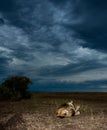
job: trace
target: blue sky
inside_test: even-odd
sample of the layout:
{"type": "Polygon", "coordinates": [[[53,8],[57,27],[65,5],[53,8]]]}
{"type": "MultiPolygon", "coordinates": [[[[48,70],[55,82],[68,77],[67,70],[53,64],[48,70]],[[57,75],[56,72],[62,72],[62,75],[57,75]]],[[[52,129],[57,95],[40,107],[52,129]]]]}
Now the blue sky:
{"type": "Polygon", "coordinates": [[[1,82],[5,79],[10,76],[19,75],[24,75],[29,77],[32,81],[31,90],[40,91],[107,91],[107,7],[107,0],[58,0],[28,0],[30,1],[22,0],[16,0],[18,1],[10,0],[0,0],[0,80],[1,82]]]}

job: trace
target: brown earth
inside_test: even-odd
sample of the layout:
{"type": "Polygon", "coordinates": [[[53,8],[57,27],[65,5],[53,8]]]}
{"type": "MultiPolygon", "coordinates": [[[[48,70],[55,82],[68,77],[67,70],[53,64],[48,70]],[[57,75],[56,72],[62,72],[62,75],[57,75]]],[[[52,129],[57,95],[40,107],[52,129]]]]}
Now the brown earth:
{"type": "Polygon", "coordinates": [[[107,130],[107,93],[33,93],[31,99],[14,102],[6,101],[0,102],[0,130],[107,130]],[[76,104],[81,105],[81,114],[80,116],[76,116],[69,118],[57,118],[56,115],[56,111],[60,104],[70,101],[70,100],[74,100],[75,105],[76,104]]]}

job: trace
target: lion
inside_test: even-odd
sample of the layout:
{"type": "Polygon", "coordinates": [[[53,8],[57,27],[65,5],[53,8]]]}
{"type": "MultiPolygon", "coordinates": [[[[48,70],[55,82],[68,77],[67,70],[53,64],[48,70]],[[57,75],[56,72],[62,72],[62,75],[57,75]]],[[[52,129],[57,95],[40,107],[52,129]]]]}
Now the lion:
{"type": "Polygon", "coordinates": [[[74,101],[70,101],[70,102],[64,104],[60,106],[58,110],[57,111],[57,117],[63,118],[66,117],[71,117],[76,115],[80,115],[80,110],[79,112],[80,106],[79,105],[75,107],[75,106],[73,102],[74,101]]]}

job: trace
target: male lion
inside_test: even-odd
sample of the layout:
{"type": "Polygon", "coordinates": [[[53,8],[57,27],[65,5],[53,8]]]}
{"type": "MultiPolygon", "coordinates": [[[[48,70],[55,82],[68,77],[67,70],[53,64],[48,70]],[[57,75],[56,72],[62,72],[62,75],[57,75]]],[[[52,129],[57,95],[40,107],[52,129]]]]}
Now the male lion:
{"type": "Polygon", "coordinates": [[[71,117],[76,115],[80,115],[80,110],[79,112],[80,106],[79,105],[75,107],[75,104],[74,106],[73,101],[71,101],[69,102],[64,104],[60,106],[60,107],[57,111],[57,117],[61,117],[62,118],[67,117],[71,117]]]}

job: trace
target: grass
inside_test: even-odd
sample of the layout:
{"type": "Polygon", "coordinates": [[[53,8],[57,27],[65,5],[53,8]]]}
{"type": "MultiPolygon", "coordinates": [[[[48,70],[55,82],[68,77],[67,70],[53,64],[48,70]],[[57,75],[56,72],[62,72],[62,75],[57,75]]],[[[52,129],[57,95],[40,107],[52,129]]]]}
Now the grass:
{"type": "Polygon", "coordinates": [[[66,130],[94,130],[106,130],[107,118],[107,93],[32,93],[32,98],[28,100],[24,100],[17,102],[10,102],[8,101],[0,102],[0,130],[66,130]],[[64,103],[69,101],[73,100],[75,104],[77,104],[81,105],[81,115],[79,116],[75,116],[71,118],[65,118],[61,119],[56,117],[56,111],[59,106],[64,103]]]}

